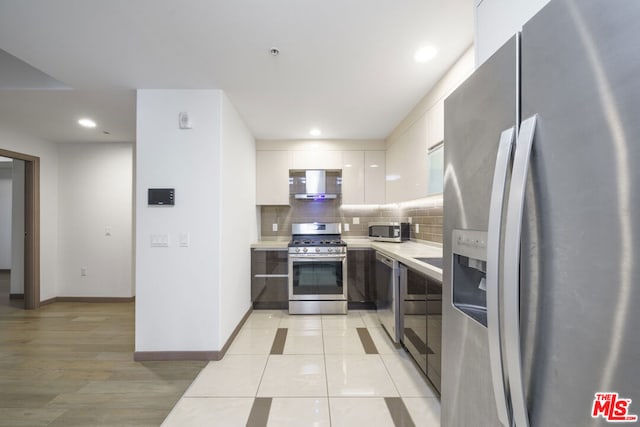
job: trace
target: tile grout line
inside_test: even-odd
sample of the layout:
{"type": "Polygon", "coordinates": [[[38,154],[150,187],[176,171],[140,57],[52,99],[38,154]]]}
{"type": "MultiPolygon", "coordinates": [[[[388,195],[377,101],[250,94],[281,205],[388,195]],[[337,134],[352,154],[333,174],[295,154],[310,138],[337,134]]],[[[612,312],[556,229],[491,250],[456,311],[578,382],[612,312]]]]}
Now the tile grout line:
{"type": "Polygon", "coordinates": [[[321,316],[321,335],[323,347],[324,373],[325,371],[325,384],[327,392],[327,405],[329,420],[329,427],[333,425],[331,414],[331,408],[329,392],[328,381],[328,371],[327,366],[326,353],[324,335],[324,320],[321,316]]]}
{"type": "MultiPolygon", "coordinates": [[[[386,371],[394,386],[399,397],[402,399],[402,396],[394,378],[389,370],[389,368],[385,362],[385,360],[382,354],[379,354],[380,359],[386,371]]],[[[368,332],[368,328],[367,326],[367,330],[368,332]]]]}

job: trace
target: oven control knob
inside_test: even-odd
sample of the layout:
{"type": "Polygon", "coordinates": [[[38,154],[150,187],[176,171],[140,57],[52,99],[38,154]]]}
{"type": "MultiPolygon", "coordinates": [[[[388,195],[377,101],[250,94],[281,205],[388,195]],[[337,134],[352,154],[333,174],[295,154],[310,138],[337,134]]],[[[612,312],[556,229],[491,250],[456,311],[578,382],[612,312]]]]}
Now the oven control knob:
{"type": "Polygon", "coordinates": [[[320,252],[320,248],[315,248],[315,250],[318,254],[320,252]]]}
{"type": "Polygon", "coordinates": [[[307,248],[303,248],[303,252],[307,253],[305,252],[307,252],[307,248]]]}
{"type": "Polygon", "coordinates": [[[332,248],[328,248],[328,252],[330,253],[334,251],[334,249],[332,248]]]}
{"type": "Polygon", "coordinates": [[[298,253],[300,252],[300,248],[296,248],[295,250],[297,254],[298,253]]]}

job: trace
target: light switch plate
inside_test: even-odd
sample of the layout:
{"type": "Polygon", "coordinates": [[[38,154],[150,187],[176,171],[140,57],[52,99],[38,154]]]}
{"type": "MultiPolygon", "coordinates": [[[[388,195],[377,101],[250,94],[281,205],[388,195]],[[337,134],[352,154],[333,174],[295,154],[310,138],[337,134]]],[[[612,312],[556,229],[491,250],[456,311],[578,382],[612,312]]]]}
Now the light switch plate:
{"type": "Polygon", "coordinates": [[[408,223],[411,224],[412,224],[412,217],[408,217],[408,223]]]}
{"type": "Polygon", "coordinates": [[[167,234],[152,234],[151,237],[151,247],[169,247],[169,235],[167,234]]]}
{"type": "Polygon", "coordinates": [[[354,217],[353,220],[353,224],[355,225],[360,224],[360,222],[359,217],[354,217]]]}
{"type": "Polygon", "coordinates": [[[347,232],[349,231],[349,223],[345,223],[344,226],[344,231],[347,232]]]}
{"type": "Polygon", "coordinates": [[[277,232],[278,230],[278,225],[277,223],[273,223],[272,226],[272,230],[273,232],[277,232]]]}
{"type": "Polygon", "coordinates": [[[415,233],[419,233],[419,224],[415,224],[415,233]]]}
{"type": "Polygon", "coordinates": [[[187,232],[181,232],[179,236],[179,246],[182,247],[189,247],[190,243],[190,234],[187,232]]]}

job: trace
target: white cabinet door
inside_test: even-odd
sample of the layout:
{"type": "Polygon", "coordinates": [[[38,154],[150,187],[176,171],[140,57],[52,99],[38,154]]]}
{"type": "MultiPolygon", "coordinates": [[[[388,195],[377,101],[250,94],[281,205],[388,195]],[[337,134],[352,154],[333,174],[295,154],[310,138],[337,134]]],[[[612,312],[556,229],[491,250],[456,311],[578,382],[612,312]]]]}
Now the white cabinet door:
{"type": "Polygon", "coordinates": [[[427,144],[427,148],[430,148],[442,141],[444,138],[444,100],[440,99],[427,113],[427,129],[428,133],[427,144]]]}
{"type": "Polygon", "coordinates": [[[386,189],[386,178],[385,151],[365,151],[364,156],[364,202],[368,204],[381,204],[385,203],[386,189]]]}
{"type": "Polygon", "coordinates": [[[290,159],[289,168],[301,170],[308,169],[333,169],[337,170],[342,168],[342,151],[326,151],[320,150],[316,151],[308,150],[297,150],[293,151],[290,151],[290,159]]]}
{"type": "Polygon", "coordinates": [[[258,150],[256,153],[256,204],[261,205],[289,205],[289,156],[287,151],[264,151],[258,150]]]}
{"type": "Polygon", "coordinates": [[[386,189],[386,196],[387,202],[393,203],[412,200],[425,197],[427,192],[427,119],[426,114],[418,120],[388,148],[386,155],[387,174],[386,189]]]}
{"type": "Polygon", "coordinates": [[[365,203],[365,152],[361,151],[342,151],[342,204],[361,204],[365,203]]]}

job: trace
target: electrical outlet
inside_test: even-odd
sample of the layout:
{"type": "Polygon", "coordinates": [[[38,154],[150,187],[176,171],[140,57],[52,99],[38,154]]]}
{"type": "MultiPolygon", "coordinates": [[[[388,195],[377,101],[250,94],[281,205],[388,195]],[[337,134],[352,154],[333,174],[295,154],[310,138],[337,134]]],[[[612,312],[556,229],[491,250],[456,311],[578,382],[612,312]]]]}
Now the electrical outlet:
{"type": "Polygon", "coordinates": [[[278,230],[278,225],[277,223],[273,223],[272,226],[272,230],[273,232],[277,232],[278,230]]]}
{"type": "Polygon", "coordinates": [[[350,227],[349,223],[345,223],[344,226],[344,231],[347,232],[349,231],[349,225],[350,227]]]}
{"type": "Polygon", "coordinates": [[[105,236],[109,237],[112,236],[112,231],[111,227],[105,227],[105,236]]]}
{"type": "Polygon", "coordinates": [[[80,271],[81,276],[87,276],[87,267],[81,267],[81,273],[80,271]]]}
{"type": "Polygon", "coordinates": [[[412,224],[412,217],[408,217],[408,223],[411,224],[412,224]]]}
{"type": "Polygon", "coordinates": [[[353,224],[355,225],[360,224],[360,222],[359,217],[354,217],[353,220],[353,224]]]}
{"type": "Polygon", "coordinates": [[[179,236],[179,246],[182,247],[189,247],[190,243],[190,234],[187,232],[181,232],[179,236]]]}
{"type": "Polygon", "coordinates": [[[415,233],[419,233],[419,224],[415,224],[415,233]]]}

